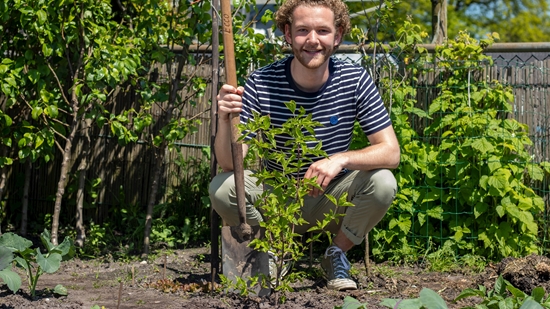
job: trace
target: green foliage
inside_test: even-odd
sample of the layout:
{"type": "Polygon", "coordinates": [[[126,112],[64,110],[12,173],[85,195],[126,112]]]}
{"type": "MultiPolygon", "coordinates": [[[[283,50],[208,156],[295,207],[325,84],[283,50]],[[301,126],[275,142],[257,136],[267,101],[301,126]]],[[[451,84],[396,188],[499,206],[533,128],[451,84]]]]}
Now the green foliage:
{"type": "Polygon", "coordinates": [[[366,309],[368,308],[366,304],[362,304],[356,299],[350,296],[346,296],[344,299],[344,302],[342,306],[335,306],[334,309],[366,309]]]}
{"type": "Polygon", "coordinates": [[[107,231],[110,227],[110,223],[96,224],[91,219],[87,227],[86,240],[83,247],[77,250],[80,255],[85,256],[91,257],[95,257],[101,254],[107,247],[109,240],[107,231]]]}
{"type": "MultiPolygon", "coordinates": [[[[43,246],[46,251],[43,254],[39,248],[32,249],[32,242],[11,232],[0,235],[0,277],[7,285],[10,290],[14,293],[18,291],[21,285],[21,279],[17,273],[9,268],[13,261],[18,266],[23,268],[28,278],[29,289],[32,297],[35,297],[36,285],[40,276],[44,273],[55,273],[60,267],[61,261],[69,259],[74,255],[74,246],[72,240],[66,237],[60,245],[53,245],[50,240],[50,236],[49,231],[45,230],[40,236],[43,246]]],[[[60,295],[66,295],[67,291],[63,286],[57,285],[53,292],[60,295]]]]}
{"type": "Polygon", "coordinates": [[[449,240],[444,243],[444,245],[439,248],[435,247],[431,241],[429,242],[429,246],[424,255],[422,262],[427,271],[444,272],[479,273],[485,269],[486,263],[485,258],[481,256],[477,256],[469,254],[462,256],[457,256],[455,250],[453,247],[453,242],[449,240]],[[431,252],[431,248],[435,248],[437,249],[431,252]]]}
{"type": "Polygon", "coordinates": [[[420,293],[419,298],[409,299],[385,299],[379,304],[389,308],[400,309],[398,308],[407,309],[446,309],[448,308],[445,302],[442,297],[432,290],[427,288],[423,288],[420,293]]]}
{"type": "MultiPolygon", "coordinates": [[[[279,127],[272,126],[269,116],[261,116],[256,113],[253,120],[239,127],[244,133],[241,139],[250,146],[248,154],[264,160],[275,160],[283,166],[283,171],[270,171],[262,167],[252,175],[258,179],[258,183],[262,183],[268,188],[257,201],[255,206],[261,209],[266,220],[259,223],[265,230],[265,237],[261,239],[254,239],[250,245],[263,252],[271,251],[277,258],[277,274],[274,289],[278,292],[292,291],[289,281],[298,277],[289,276],[281,279],[279,275],[285,262],[297,261],[305,252],[302,242],[297,240],[301,235],[294,232],[294,226],[308,224],[301,216],[304,198],[313,187],[320,188],[315,179],[301,179],[297,176],[302,167],[312,162],[309,156],[320,157],[327,156],[321,148],[321,142],[315,139],[314,128],[321,124],[312,120],[312,115],[307,115],[303,107],[298,108],[295,101],[284,103],[293,115],[279,127]],[[275,138],[278,134],[290,137],[286,145],[289,149],[285,152],[275,150],[275,138]],[[251,134],[255,134],[256,138],[247,139],[251,134]]],[[[338,220],[339,216],[333,213],[328,213],[324,218],[308,231],[320,231],[306,242],[316,241],[324,234],[330,238],[331,234],[324,229],[332,220],[338,220]]],[[[347,200],[347,194],[337,197],[326,195],[336,206],[353,206],[347,200]]]]}
{"type": "MultiPolygon", "coordinates": [[[[401,256],[419,251],[427,239],[450,240],[452,249],[461,255],[470,254],[496,259],[508,256],[519,256],[537,252],[538,227],[534,217],[544,210],[544,202],[528,185],[530,181],[541,181],[545,171],[534,163],[527,149],[532,143],[528,136],[528,127],[509,117],[513,97],[511,89],[495,81],[485,81],[481,78],[484,67],[492,64],[491,58],[482,54],[483,50],[499,37],[495,34],[478,42],[462,32],[456,39],[436,48],[435,59],[415,46],[423,40],[419,27],[406,21],[403,27],[397,31],[401,40],[390,44],[390,52],[399,52],[401,74],[381,75],[380,83],[384,100],[388,105],[401,147],[401,164],[395,173],[400,189],[392,206],[382,223],[383,229],[376,228],[371,234],[376,245],[373,249],[373,255],[380,259],[392,258],[396,253],[401,256]],[[417,101],[416,84],[419,75],[435,72],[438,83],[434,98],[428,107],[417,101]]],[[[396,70],[390,66],[383,66],[382,70],[396,70]]]]}
{"type": "MultiPolygon", "coordinates": [[[[238,85],[244,85],[246,78],[251,72],[250,67],[258,68],[269,64],[275,59],[281,58],[284,56],[282,52],[282,38],[278,37],[267,37],[263,34],[255,32],[254,28],[252,27],[254,23],[260,21],[264,24],[273,23],[273,12],[268,9],[261,17],[258,12],[262,5],[256,6],[256,1],[248,0],[242,0],[234,10],[232,19],[235,46],[235,57],[238,81],[238,85]],[[251,14],[255,17],[250,18],[251,14]]],[[[274,23],[270,29],[275,33],[276,27],[274,23]]],[[[281,3],[281,0],[274,1],[277,5],[281,3]]]]}
{"type": "MultiPolygon", "coordinates": [[[[480,303],[473,306],[461,307],[465,309],[535,309],[550,308],[550,296],[545,298],[545,290],[541,287],[534,288],[530,296],[524,293],[499,276],[496,281],[493,290],[489,290],[485,287],[480,285],[478,289],[467,289],[461,292],[459,296],[455,298],[454,302],[469,297],[476,297],[481,299],[480,303]]],[[[401,308],[405,309],[448,309],[447,305],[441,296],[431,289],[423,288],[420,293],[418,298],[404,299],[395,299],[387,298],[382,300],[380,305],[390,308],[397,309],[401,308]]],[[[334,309],[354,308],[352,309],[367,308],[366,304],[362,304],[353,297],[347,296],[344,300],[343,306],[335,306],[334,309]]]]}
{"type": "MultiPolygon", "coordinates": [[[[456,297],[455,301],[470,297],[477,297],[482,299],[482,302],[474,308],[495,309],[512,309],[519,308],[523,309],[530,308],[550,308],[550,296],[545,298],[546,291],[541,287],[534,288],[530,296],[528,295],[514,286],[500,275],[496,281],[493,289],[489,290],[484,286],[479,285],[478,289],[467,289],[463,291],[456,297]]],[[[472,309],[475,307],[467,307],[467,309],[472,309]]]]}
{"type": "MultiPolygon", "coordinates": [[[[486,34],[498,29],[504,42],[546,42],[550,39],[549,22],[546,14],[550,9],[548,0],[509,0],[465,1],[457,0],[447,2],[447,30],[448,38],[453,39],[462,31],[467,29],[474,38],[479,39],[483,38],[486,34]]],[[[431,34],[423,43],[431,43],[433,25],[432,14],[436,2],[424,1],[411,1],[387,0],[382,2],[387,5],[369,14],[354,14],[366,9],[379,8],[380,2],[372,2],[360,1],[348,3],[353,16],[352,23],[360,29],[369,29],[371,41],[386,42],[396,40],[394,27],[400,22],[409,18],[421,27],[421,31],[431,34]],[[390,18],[385,18],[386,14],[390,18]]]]}

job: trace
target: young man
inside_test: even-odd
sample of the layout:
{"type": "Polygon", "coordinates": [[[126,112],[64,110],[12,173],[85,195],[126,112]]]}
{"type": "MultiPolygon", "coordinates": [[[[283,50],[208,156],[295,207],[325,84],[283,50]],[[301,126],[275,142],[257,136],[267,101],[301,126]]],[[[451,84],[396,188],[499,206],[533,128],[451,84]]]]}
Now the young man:
{"type": "MultiPolygon", "coordinates": [[[[349,276],[350,265],[344,253],[351,248],[361,243],[365,236],[383,217],[394,199],[397,188],[396,181],[389,169],[397,167],[400,161],[400,149],[389,117],[377,90],[365,69],[331,57],[350,29],[349,12],[342,0],[287,0],[276,13],[277,26],[284,34],[285,40],[292,48],[293,55],[255,71],[248,79],[244,88],[224,85],[218,95],[218,130],[215,140],[215,151],[218,155],[218,162],[224,171],[213,179],[210,188],[210,195],[213,207],[228,225],[239,224],[234,186],[233,165],[230,153],[230,113],[240,113],[241,122],[248,122],[255,111],[265,115],[269,114],[273,125],[279,126],[292,116],[283,103],[293,100],[324,126],[316,128],[316,138],[320,140],[329,158],[319,158],[298,176],[309,178],[317,177],[317,182],[323,190],[313,189],[304,201],[303,216],[311,225],[296,227],[296,231],[302,234],[331,210],[346,214],[338,223],[334,222],[329,228],[335,235],[333,242],[327,249],[321,264],[326,273],[328,289],[341,290],[356,289],[357,285],[349,276]],[[359,122],[371,145],[361,150],[349,151],[355,119],[359,122]],[[344,192],[348,192],[348,199],[356,206],[336,208],[323,194],[330,194],[338,198],[344,192]]],[[[252,226],[263,220],[261,214],[253,205],[262,192],[262,186],[257,186],[250,170],[245,172],[247,220],[252,226]]],[[[267,168],[276,170],[281,168],[276,162],[267,162],[267,168]]],[[[284,150],[284,139],[276,142],[284,150]]],[[[248,149],[247,145],[243,145],[244,154],[248,149]]]]}

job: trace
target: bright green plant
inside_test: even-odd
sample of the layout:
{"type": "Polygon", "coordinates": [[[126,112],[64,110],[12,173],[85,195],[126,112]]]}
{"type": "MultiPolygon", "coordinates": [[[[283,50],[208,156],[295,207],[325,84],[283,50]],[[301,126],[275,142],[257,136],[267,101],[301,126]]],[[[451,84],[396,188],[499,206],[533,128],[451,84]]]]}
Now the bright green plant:
{"type": "MultiPolygon", "coordinates": [[[[74,255],[74,246],[72,240],[66,237],[60,245],[52,245],[49,231],[45,230],[40,236],[43,245],[46,252],[42,253],[40,248],[31,249],[32,242],[11,232],[0,235],[0,277],[7,285],[10,290],[14,293],[18,291],[21,285],[21,280],[18,274],[9,268],[13,261],[20,267],[22,267],[27,275],[29,288],[32,297],[34,297],[36,292],[36,285],[40,276],[44,273],[55,273],[60,267],[61,261],[69,259],[74,255]]],[[[68,291],[61,285],[57,285],[54,289],[54,293],[62,295],[66,295],[68,291]]]]}
{"type": "Polygon", "coordinates": [[[356,299],[350,296],[346,296],[344,299],[344,302],[342,306],[335,306],[334,309],[368,309],[367,304],[363,304],[361,303],[356,299]]]}
{"type": "Polygon", "coordinates": [[[432,290],[427,288],[423,288],[420,293],[418,298],[408,299],[392,299],[388,298],[383,300],[380,304],[389,308],[398,309],[446,309],[448,308],[445,302],[441,296],[432,290]]]}
{"type": "MultiPolygon", "coordinates": [[[[479,297],[483,301],[474,308],[494,309],[537,308],[550,308],[550,296],[546,297],[544,288],[540,287],[534,288],[530,296],[529,295],[518,289],[500,275],[496,281],[493,289],[489,290],[484,286],[480,285],[477,289],[467,289],[463,291],[456,297],[455,301],[470,297],[479,297]]],[[[468,309],[472,309],[475,307],[465,307],[468,309]]]]}
{"type": "Polygon", "coordinates": [[[439,240],[441,245],[450,239],[453,248],[459,255],[470,254],[496,259],[508,256],[519,256],[538,252],[537,239],[539,230],[534,216],[544,211],[544,201],[528,186],[531,181],[541,181],[545,171],[532,160],[528,147],[532,145],[527,126],[509,117],[512,110],[510,103],[513,99],[512,89],[494,80],[485,82],[483,70],[492,64],[492,59],[483,54],[484,49],[498,39],[498,34],[490,34],[487,39],[476,41],[463,32],[457,38],[437,47],[435,55],[428,55],[425,50],[416,46],[421,43],[424,36],[418,26],[406,21],[396,34],[400,40],[389,44],[385,52],[396,54],[399,60],[399,69],[392,64],[378,64],[381,93],[389,111],[401,146],[401,164],[395,172],[399,188],[395,201],[385,218],[370,234],[376,245],[371,249],[375,258],[386,259],[396,254],[403,257],[410,253],[418,257],[430,238],[439,240]],[[418,99],[418,77],[435,73],[434,98],[425,106],[418,99]]]}
{"type": "MultiPolygon", "coordinates": [[[[262,160],[277,160],[283,167],[283,171],[269,171],[263,167],[253,174],[258,179],[258,183],[263,183],[269,190],[265,190],[255,206],[261,209],[266,220],[260,223],[261,227],[265,229],[265,237],[261,239],[254,239],[250,245],[263,252],[271,251],[277,258],[277,274],[280,274],[284,263],[298,260],[305,252],[302,242],[297,240],[301,236],[294,231],[295,226],[309,223],[301,217],[301,209],[303,205],[303,200],[312,187],[321,188],[313,179],[301,179],[294,176],[305,166],[311,162],[311,156],[316,157],[327,156],[321,148],[321,142],[315,139],[314,128],[321,124],[313,121],[311,115],[307,115],[303,107],[298,108],[295,102],[284,103],[293,115],[280,127],[272,126],[269,116],[254,115],[254,119],[245,125],[241,125],[240,129],[246,133],[240,138],[250,145],[249,154],[262,160]],[[275,150],[275,135],[286,135],[290,137],[285,146],[289,147],[287,154],[275,150]],[[255,138],[247,139],[248,135],[258,133],[255,138]]],[[[333,213],[325,214],[324,220],[316,224],[310,231],[318,231],[307,242],[317,241],[323,235],[327,235],[330,240],[331,234],[327,231],[323,231],[330,221],[339,219],[339,215],[333,213]]],[[[291,280],[295,280],[300,277],[295,273],[282,279],[276,276],[274,290],[283,292],[283,302],[285,291],[292,291],[290,284],[291,280]]],[[[337,198],[329,195],[324,195],[338,206],[353,206],[347,200],[347,194],[343,195],[337,198]]]]}

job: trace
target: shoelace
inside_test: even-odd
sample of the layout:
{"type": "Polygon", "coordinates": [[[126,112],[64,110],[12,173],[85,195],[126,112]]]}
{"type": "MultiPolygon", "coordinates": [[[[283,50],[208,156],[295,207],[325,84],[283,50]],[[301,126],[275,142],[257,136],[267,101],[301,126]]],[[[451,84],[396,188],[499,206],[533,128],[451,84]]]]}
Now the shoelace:
{"type": "Polygon", "coordinates": [[[325,257],[332,256],[332,262],[334,270],[334,274],[335,278],[340,279],[344,279],[349,277],[348,272],[351,266],[344,253],[341,249],[336,246],[332,246],[327,249],[325,253],[325,257]]]}

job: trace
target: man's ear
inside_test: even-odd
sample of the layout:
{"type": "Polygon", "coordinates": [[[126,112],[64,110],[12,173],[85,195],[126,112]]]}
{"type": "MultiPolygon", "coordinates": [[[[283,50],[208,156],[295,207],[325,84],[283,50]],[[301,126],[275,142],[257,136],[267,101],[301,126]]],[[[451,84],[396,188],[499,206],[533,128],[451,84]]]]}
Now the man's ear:
{"type": "Polygon", "coordinates": [[[286,42],[290,45],[292,44],[292,36],[291,34],[290,25],[286,24],[288,25],[285,25],[285,36],[284,34],[286,42]]]}
{"type": "Polygon", "coordinates": [[[343,38],[343,29],[341,28],[340,27],[337,31],[335,38],[335,46],[339,45],[342,42],[343,38]]]}

